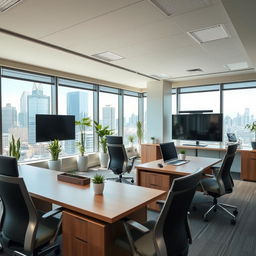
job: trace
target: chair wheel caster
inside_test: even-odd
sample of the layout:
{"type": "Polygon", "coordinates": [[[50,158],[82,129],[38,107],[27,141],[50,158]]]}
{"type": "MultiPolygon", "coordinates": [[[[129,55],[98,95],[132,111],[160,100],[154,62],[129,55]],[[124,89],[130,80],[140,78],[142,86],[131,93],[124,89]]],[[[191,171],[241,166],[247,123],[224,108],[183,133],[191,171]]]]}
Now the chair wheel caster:
{"type": "Polygon", "coordinates": [[[0,252],[3,251],[3,247],[1,243],[0,246],[0,252]]]}
{"type": "Polygon", "coordinates": [[[134,183],[134,179],[133,180],[132,178],[131,183],[134,183]]]}
{"type": "Polygon", "coordinates": [[[238,211],[236,210],[234,210],[233,213],[236,217],[238,215],[238,211]]]}
{"type": "Polygon", "coordinates": [[[236,220],[234,219],[232,219],[231,222],[232,225],[235,225],[236,224],[236,220]]]}

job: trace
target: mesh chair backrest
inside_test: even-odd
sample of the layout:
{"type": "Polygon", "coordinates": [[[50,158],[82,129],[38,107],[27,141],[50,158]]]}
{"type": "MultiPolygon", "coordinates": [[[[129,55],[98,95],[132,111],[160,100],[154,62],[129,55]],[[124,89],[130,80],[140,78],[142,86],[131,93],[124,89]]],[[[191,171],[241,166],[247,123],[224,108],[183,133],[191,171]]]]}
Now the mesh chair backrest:
{"type": "Polygon", "coordinates": [[[187,214],[196,190],[196,187],[198,183],[202,173],[202,169],[199,169],[196,173],[184,177],[178,178],[173,180],[173,183],[159,217],[154,230],[155,236],[155,244],[157,255],[179,255],[188,249],[188,237],[187,214]]]}
{"type": "Polygon", "coordinates": [[[4,156],[0,156],[0,174],[10,176],[17,177],[19,176],[18,171],[17,162],[16,158],[12,157],[4,156]]]}
{"type": "Polygon", "coordinates": [[[112,170],[115,174],[119,174],[123,173],[124,165],[128,161],[125,149],[123,144],[119,145],[112,144],[108,144],[108,148],[109,160],[108,168],[112,170]]]}
{"type": "Polygon", "coordinates": [[[18,243],[24,247],[25,237],[27,232],[33,233],[33,228],[36,228],[37,220],[37,214],[33,204],[27,190],[23,180],[21,177],[13,177],[2,175],[0,175],[0,196],[2,200],[4,212],[1,223],[1,228],[3,239],[18,243]]]}
{"type": "Polygon", "coordinates": [[[232,192],[233,188],[233,181],[230,172],[231,168],[235,155],[237,148],[238,145],[237,144],[233,144],[228,146],[226,153],[219,171],[216,177],[216,178],[220,185],[220,187],[224,185],[224,188],[220,188],[221,191],[229,193],[232,192]]]}
{"type": "Polygon", "coordinates": [[[123,140],[122,136],[112,136],[108,135],[110,136],[106,136],[107,142],[107,144],[123,144],[123,140]]]}

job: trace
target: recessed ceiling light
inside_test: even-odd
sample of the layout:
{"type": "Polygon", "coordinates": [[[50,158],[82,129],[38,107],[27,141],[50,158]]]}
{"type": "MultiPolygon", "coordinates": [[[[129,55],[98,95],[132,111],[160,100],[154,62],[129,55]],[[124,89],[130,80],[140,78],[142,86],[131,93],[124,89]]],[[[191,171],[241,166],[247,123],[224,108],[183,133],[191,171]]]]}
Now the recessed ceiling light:
{"type": "Polygon", "coordinates": [[[175,11],[171,8],[172,4],[171,1],[161,0],[149,0],[149,2],[150,2],[164,14],[167,16],[169,16],[175,11]]]}
{"type": "Polygon", "coordinates": [[[97,54],[91,55],[94,57],[98,59],[99,59],[110,62],[112,61],[121,60],[119,59],[123,59],[125,58],[114,53],[107,51],[105,52],[104,52],[97,54]]]}
{"type": "Polygon", "coordinates": [[[200,68],[193,68],[195,69],[191,69],[185,70],[188,72],[202,72],[204,71],[200,68]]]}
{"type": "Polygon", "coordinates": [[[187,33],[198,43],[204,43],[221,39],[229,38],[230,37],[229,35],[222,24],[220,24],[218,25],[206,28],[195,30],[188,32],[187,33]]]}
{"type": "Polygon", "coordinates": [[[170,75],[165,74],[161,73],[162,74],[155,74],[151,75],[151,76],[161,80],[163,79],[167,79],[170,78],[170,75]]]}
{"type": "Polygon", "coordinates": [[[228,69],[232,71],[235,70],[240,70],[249,68],[249,66],[247,62],[240,62],[236,63],[233,63],[225,65],[228,69]]]}
{"type": "Polygon", "coordinates": [[[3,12],[13,7],[17,4],[23,0],[0,0],[0,12],[3,12]]]}

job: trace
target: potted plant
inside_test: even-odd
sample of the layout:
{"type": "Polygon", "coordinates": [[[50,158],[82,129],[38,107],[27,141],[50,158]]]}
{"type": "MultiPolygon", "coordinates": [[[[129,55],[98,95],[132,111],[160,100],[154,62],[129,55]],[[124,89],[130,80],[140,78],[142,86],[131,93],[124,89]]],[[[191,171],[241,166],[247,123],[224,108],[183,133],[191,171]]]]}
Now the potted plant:
{"type": "Polygon", "coordinates": [[[134,140],[135,140],[135,136],[131,135],[129,137],[128,135],[128,140],[131,148],[133,148],[134,140]]]}
{"type": "Polygon", "coordinates": [[[9,156],[15,157],[17,160],[18,161],[20,157],[20,138],[16,139],[18,140],[16,142],[15,139],[13,135],[12,134],[12,138],[10,142],[9,143],[9,156]]]}
{"type": "Polygon", "coordinates": [[[254,140],[251,141],[252,148],[255,149],[256,149],[256,121],[252,122],[254,123],[248,124],[244,127],[248,129],[252,132],[254,132],[254,140]]]}
{"type": "Polygon", "coordinates": [[[186,150],[182,149],[179,151],[178,159],[179,158],[181,160],[185,160],[186,158],[186,150]]]}
{"type": "Polygon", "coordinates": [[[155,137],[151,137],[150,140],[151,138],[152,144],[155,144],[155,137]]]}
{"type": "Polygon", "coordinates": [[[140,156],[141,150],[141,145],[143,138],[143,125],[141,121],[138,121],[137,124],[137,129],[138,145],[138,152],[140,156]]]}
{"type": "Polygon", "coordinates": [[[77,142],[77,146],[80,153],[80,154],[77,159],[77,166],[79,171],[87,171],[88,167],[88,156],[89,155],[85,154],[86,150],[86,127],[91,127],[92,125],[92,120],[89,118],[91,117],[85,117],[78,121],[75,121],[75,125],[76,125],[79,127],[80,131],[80,140],[81,141],[77,142]]]}
{"type": "Polygon", "coordinates": [[[113,130],[109,129],[109,127],[107,126],[103,127],[102,125],[95,121],[94,120],[95,130],[97,134],[99,139],[99,143],[101,147],[101,151],[102,150],[99,155],[101,167],[106,168],[108,163],[107,145],[107,143],[106,136],[111,135],[114,133],[113,130]]]}
{"type": "Polygon", "coordinates": [[[93,187],[95,195],[96,194],[103,194],[104,186],[105,177],[104,176],[99,174],[95,174],[92,179],[93,187]]]}
{"type": "Polygon", "coordinates": [[[59,171],[61,170],[61,160],[59,159],[59,155],[62,150],[61,143],[60,145],[59,140],[55,139],[55,140],[49,143],[47,149],[50,152],[51,156],[51,160],[48,161],[48,163],[49,169],[59,171]]]}

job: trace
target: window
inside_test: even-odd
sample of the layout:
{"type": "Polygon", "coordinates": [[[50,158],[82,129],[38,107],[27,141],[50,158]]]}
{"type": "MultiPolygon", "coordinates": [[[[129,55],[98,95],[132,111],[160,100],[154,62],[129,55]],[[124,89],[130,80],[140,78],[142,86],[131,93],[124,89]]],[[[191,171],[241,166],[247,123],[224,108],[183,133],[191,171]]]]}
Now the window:
{"type": "Polygon", "coordinates": [[[231,132],[235,133],[238,139],[242,140],[243,144],[249,145],[253,138],[253,134],[247,129],[245,129],[245,125],[252,122],[256,120],[256,106],[255,101],[256,97],[256,82],[248,82],[244,83],[225,84],[223,89],[223,112],[224,138],[226,138],[226,133],[231,132]],[[249,88],[254,86],[255,88],[249,88]],[[240,89],[244,87],[246,89],[240,89]]]}
{"type": "Polygon", "coordinates": [[[176,98],[177,94],[177,89],[172,89],[172,114],[176,114],[177,112],[177,96],[176,98]]]}
{"type": "Polygon", "coordinates": [[[144,134],[144,138],[147,138],[147,96],[145,92],[143,95],[143,102],[144,118],[143,116],[144,120],[143,127],[144,134]]]}
{"type": "MultiPolygon", "coordinates": [[[[58,89],[58,114],[69,115],[75,115],[75,120],[80,120],[84,117],[90,117],[93,121],[93,85],[88,84],[79,82],[76,83],[76,81],[60,79],[59,82],[60,85],[58,89]],[[78,88],[68,87],[77,85],[78,88]],[[80,89],[81,88],[88,88],[92,90],[80,89]]],[[[78,150],[76,146],[76,142],[73,140],[68,141],[63,141],[63,155],[70,155],[78,153],[78,150]]],[[[93,152],[93,127],[88,127],[86,131],[86,152],[93,152]]],[[[76,141],[80,140],[80,135],[78,127],[76,127],[76,141]]]]}
{"type": "Polygon", "coordinates": [[[208,86],[201,86],[193,87],[181,88],[180,91],[180,111],[186,111],[209,110],[213,110],[213,113],[219,113],[220,111],[220,96],[219,85],[212,85],[208,86]]]}
{"type": "Polygon", "coordinates": [[[118,89],[102,87],[100,87],[99,100],[99,121],[103,126],[107,126],[111,129],[114,130],[114,134],[118,136],[118,89]],[[109,93],[111,92],[110,91],[115,93],[109,93]]]}
{"type": "Polygon", "coordinates": [[[129,93],[125,92],[124,94],[125,94],[123,98],[124,104],[124,144],[128,144],[128,137],[131,135],[136,137],[137,126],[138,116],[138,97],[132,96],[128,96],[127,94],[129,93]]]}
{"type": "Polygon", "coordinates": [[[51,103],[52,97],[51,93],[53,85],[51,83],[52,79],[51,77],[34,74],[12,70],[7,70],[3,69],[2,86],[2,131],[3,153],[5,156],[8,152],[8,145],[12,135],[17,139],[20,138],[21,144],[21,154],[20,161],[25,161],[41,159],[50,157],[46,148],[48,143],[36,143],[35,136],[35,114],[52,114],[51,103]],[[18,78],[20,75],[20,79],[12,78],[11,75],[18,78]]]}

